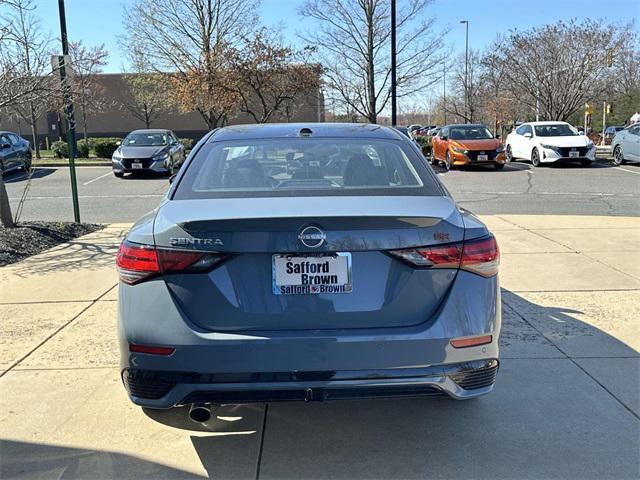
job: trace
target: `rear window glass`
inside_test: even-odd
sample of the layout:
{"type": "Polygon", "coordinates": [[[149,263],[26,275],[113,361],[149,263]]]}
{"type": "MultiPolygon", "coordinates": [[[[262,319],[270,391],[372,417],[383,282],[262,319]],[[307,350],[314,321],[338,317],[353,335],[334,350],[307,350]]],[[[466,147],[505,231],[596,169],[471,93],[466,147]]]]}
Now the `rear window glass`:
{"type": "Polygon", "coordinates": [[[321,139],[301,138],[279,138],[226,142],[210,142],[203,145],[189,165],[174,194],[174,199],[242,197],[359,195],[443,195],[442,191],[423,160],[404,142],[389,140],[346,138],[325,138],[321,139]]]}

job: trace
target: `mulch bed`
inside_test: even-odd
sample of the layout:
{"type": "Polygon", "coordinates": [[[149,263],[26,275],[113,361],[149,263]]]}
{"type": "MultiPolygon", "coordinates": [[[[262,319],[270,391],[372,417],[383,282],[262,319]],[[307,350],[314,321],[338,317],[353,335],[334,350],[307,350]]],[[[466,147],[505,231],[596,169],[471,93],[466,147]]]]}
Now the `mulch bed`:
{"type": "Polygon", "coordinates": [[[61,243],[104,228],[104,225],[97,224],[62,222],[37,222],[21,222],[11,229],[0,227],[0,266],[11,264],[42,252],[61,243]]]}

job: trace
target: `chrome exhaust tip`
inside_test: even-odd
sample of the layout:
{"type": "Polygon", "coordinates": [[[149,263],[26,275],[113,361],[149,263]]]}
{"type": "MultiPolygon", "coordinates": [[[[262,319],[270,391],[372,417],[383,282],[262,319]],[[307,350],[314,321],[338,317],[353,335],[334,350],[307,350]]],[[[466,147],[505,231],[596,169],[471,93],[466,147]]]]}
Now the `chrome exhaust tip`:
{"type": "Polygon", "coordinates": [[[191,404],[189,412],[189,417],[193,422],[198,423],[203,423],[208,421],[211,417],[211,407],[206,404],[191,404]]]}

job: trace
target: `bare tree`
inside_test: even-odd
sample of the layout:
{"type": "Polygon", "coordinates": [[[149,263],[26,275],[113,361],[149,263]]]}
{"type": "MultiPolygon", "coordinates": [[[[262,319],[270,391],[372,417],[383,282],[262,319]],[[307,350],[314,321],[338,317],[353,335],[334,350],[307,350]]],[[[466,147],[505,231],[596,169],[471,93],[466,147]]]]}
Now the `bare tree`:
{"type": "Polygon", "coordinates": [[[485,98],[482,94],[484,78],[481,63],[481,57],[479,52],[474,50],[470,50],[468,58],[468,69],[465,75],[465,57],[464,53],[460,54],[454,63],[454,67],[449,71],[447,77],[449,87],[450,86],[445,107],[448,113],[452,114],[458,119],[464,123],[472,123],[479,119],[485,98]],[[465,106],[465,96],[466,98],[466,109],[465,106]]]}
{"type": "Polygon", "coordinates": [[[40,159],[40,154],[37,127],[37,120],[47,109],[53,86],[50,61],[50,38],[43,35],[40,22],[33,12],[35,8],[32,0],[12,0],[10,12],[3,18],[5,26],[4,31],[4,46],[2,50],[0,63],[8,68],[9,85],[5,85],[7,103],[13,113],[29,124],[31,128],[32,140],[35,151],[36,157],[40,159]]]}
{"type": "Polygon", "coordinates": [[[189,97],[183,96],[177,100],[182,110],[198,111],[209,128],[215,128],[225,117],[223,113],[227,107],[227,98],[221,98],[221,105],[214,104],[216,96],[212,94],[220,89],[220,65],[218,53],[226,46],[233,46],[245,35],[252,30],[257,21],[257,2],[239,2],[235,0],[136,0],[130,8],[126,9],[125,24],[127,33],[123,39],[123,45],[129,50],[134,50],[143,54],[153,70],[159,73],[171,73],[178,82],[182,80],[212,93],[206,103],[202,101],[202,96],[197,97],[190,108],[185,101],[189,97]]]}
{"type": "Polygon", "coordinates": [[[129,89],[129,95],[125,96],[123,103],[123,107],[130,112],[132,116],[144,123],[145,128],[150,128],[153,122],[163,113],[168,109],[168,97],[169,75],[152,71],[144,56],[141,52],[134,52],[132,55],[132,72],[124,76],[124,80],[129,89]]]}
{"type": "Polygon", "coordinates": [[[543,118],[550,120],[566,120],[592,98],[596,98],[604,91],[607,72],[606,54],[608,50],[618,51],[623,45],[631,27],[591,20],[585,20],[580,23],[573,20],[539,27],[526,31],[512,31],[495,42],[485,60],[487,66],[503,72],[508,90],[523,104],[535,112],[537,104],[543,118]]]}
{"type": "Polygon", "coordinates": [[[308,63],[309,49],[299,50],[284,45],[279,35],[269,35],[265,28],[252,37],[243,39],[241,46],[232,54],[229,67],[234,81],[229,83],[231,91],[239,98],[240,111],[249,114],[257,124],[270,121],[276,112],[293,114],[292,110],[303,94],[309,94],[312,90],[317,94],[319,87],[320,67],[308,63]]]}
{"type": "MultiPolygon", "coordinates": [[[[306,0],[299,11],[302,16],[316,20],[317,29],[301,36],[305,41],[318,48],[318,60],[325,68],[325,79],[330,95],[352,109],[372,123],[376,123],[378,115],[385,109],[390,98],[390,0],[306,0]]],[[[424,15],[432,0],[404,0],[399,8],[396,20],[397,29],[397,80],[398,96],[410,95],[433,84],[439,79],[444,53],[442,33],[434,30],[435,20],[424,15]]]]}
{"type": "Polygon", "coordinates": [[[83,131],[83,137],[86,143],[88,139],[87,115],[89,111],[97,113],[113,107],[113,103],[106,99],[104,95],[104,87],[96,79],[96,75],[102,72],[102,68],[107,64],[109,54],[103,45],[92,47],[86,47],[79,41],[69,43],[70,64],[69,66],[73,73],[72,92],[75,104],[79,107],[83,131]]]}

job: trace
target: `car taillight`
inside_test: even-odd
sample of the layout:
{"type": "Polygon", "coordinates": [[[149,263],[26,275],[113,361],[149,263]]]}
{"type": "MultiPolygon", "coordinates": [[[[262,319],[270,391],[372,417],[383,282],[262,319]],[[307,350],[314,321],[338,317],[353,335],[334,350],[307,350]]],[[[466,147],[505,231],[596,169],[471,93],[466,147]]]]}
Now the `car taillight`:
{"type": "Polygon", "coordinates": [[[494,275],[498,272],[499,260],[499,250],[494,237],[491,235],[477,239],[453,244],[389,251],[388,253],[399,258],[417,268],[433,268],[462,269],[487,277],[494,275]]]}
{"type": "Polygon", "coordinates": [[[462,243],[458,243],[443,246],[421,247],[417,248],[389,251],[390,254],[397,257],[414,266],[424,268],[459,268],[462,251],[462,243]]]}
{"type": "Polygon", "coordinates": [[[153,246],[138,244],[124,240],[120,246],[116,259],[120,279],[125,283],[133,285],[157,275],[181,272],[202,272],[208,270],[226,258],[227,254],[181,250],[157,249],[153,246]]]}
{"type": "Polygon", "coordinates": [[[464,242],[464,244],[460,268],[486,277],[492,276],[498,273],[498,270],[500,258],[498,245],[493,234],[489,236],[474,240],[464,242]]]}

